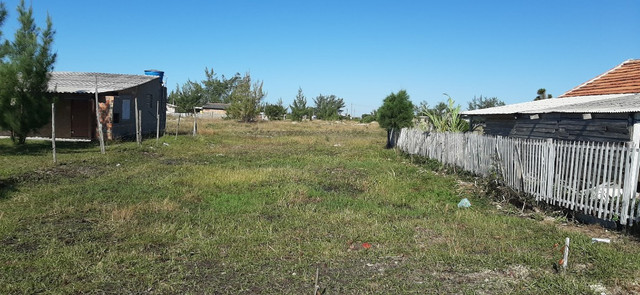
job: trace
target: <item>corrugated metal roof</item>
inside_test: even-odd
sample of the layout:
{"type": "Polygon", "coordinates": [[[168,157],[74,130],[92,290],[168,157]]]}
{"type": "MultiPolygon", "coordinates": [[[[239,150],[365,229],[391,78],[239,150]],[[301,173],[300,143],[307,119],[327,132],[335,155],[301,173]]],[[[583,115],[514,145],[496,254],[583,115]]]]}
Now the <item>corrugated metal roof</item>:
{"type": "Polygon", "coordinates": [[[201,107],[204,109],[211,109],[222,110],[226,110],[229,106],[231,104],[221,103],[207,103],[201,107]]]}
{"type": "Polygon", "coordinates": [[[98,93],[118,91],[134,87],[148,82],[154,79],[159,79],[159,76],[139,75],[118,74],[96,73],[74,72],[52,72],[50,80],[48,84],[48,89],[50,92],[63,93],[95,93],[96,83],[97,76],[98,89],[98,93]]]}
{"type": "Polygon", "coordinates": [[[484,109],[462,112],[463,115],[475,116],[482,115],[519,114],[562,113],[631,113],[640,112],[640,92],[633,94],[620,94],[600,95],[580,96],[550,99],[520,103],[484,109]]]}

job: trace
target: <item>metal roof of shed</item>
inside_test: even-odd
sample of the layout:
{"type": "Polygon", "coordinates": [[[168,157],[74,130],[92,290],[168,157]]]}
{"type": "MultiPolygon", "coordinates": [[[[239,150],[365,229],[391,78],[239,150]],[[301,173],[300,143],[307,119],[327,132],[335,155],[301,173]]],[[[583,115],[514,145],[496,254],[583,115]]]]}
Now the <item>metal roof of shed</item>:
{"type": "Polygon", "coordinates": [[[141,75],[118,74],[98,73],[74,72],[51,72],[51,78],[48,84],[48,91],[58,93],[95,93],[96,85],[96,78],[97,76],[98,93],[119,91],[141,85],[155,79],[159,79],[159,76],[141,75]]]}
{"type": "Polygon", "coordinates": [[[230,105],[231,104],[223,103],[207,103],[201,107],[204,109],[208,109],[221,110],[226,110],[230,105]]]}
{"type": "Polygon", "coordinates": [[[540,100],[496,107],[462,112],[461,114],[471,116],[494,115],[517,114],[563,113],[633,113],[640,112],[640,92],[633,94],[616,94],[600,95],[580,96],[540,100]]]}

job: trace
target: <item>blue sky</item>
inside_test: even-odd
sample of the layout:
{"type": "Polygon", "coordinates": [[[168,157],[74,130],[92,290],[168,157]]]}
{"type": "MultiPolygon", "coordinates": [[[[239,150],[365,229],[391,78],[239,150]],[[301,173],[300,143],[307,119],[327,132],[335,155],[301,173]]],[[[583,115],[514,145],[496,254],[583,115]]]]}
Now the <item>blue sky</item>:
{"type": "MultiPolygon", "coordinates": [[[[464,107],[475,96],[496,96],[508,104],[532,100],[541,86],[555,97],[630,58],[640,58],[640,0],[591,1],[587,0],[548,1],[224,1],[127,1],[31,0],[37,22],[43,27],[47,11],[51,16],[56,30],[55,49],[59,56],[54,70],[140,74],[149,68],[165,70],[169,89],[188,80],[203,80],[205,66],[227,76],[248,71],[254,79],[263,80],[268,102],[275,102],[281,97],[285,104],[290,104],[301,86],[309,102],[319,94],[334,94],[343,99],[356,116],[376,109],[388,94],[406,88],[415,104],[425,100],[432,106],[446,98],[442,93],[447,93],[464,107]]],[[[10,16],[2,29],[4,36],[11,39],[16,28],[16,0],[5,1],[10,16]]]]}

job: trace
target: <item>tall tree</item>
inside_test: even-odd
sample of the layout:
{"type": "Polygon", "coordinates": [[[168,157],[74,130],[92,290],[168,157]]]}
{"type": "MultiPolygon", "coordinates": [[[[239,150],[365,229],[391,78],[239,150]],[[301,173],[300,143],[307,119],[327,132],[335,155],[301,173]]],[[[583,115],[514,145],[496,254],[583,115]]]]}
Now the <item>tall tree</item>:
{"type": "Polygon", "coordinates": [[[315,106],[314,110],[315,114],[318,119],[329,120],[335,120],[339,119],[343,108],[346,106],[342,98],[339,98],[334,95],[325,96],[321,94],[314,99],[315,106]]]}
{"type": "Polygon", "coordinates": [[[489,97],[484,97],[481,95],[478,97],[474,96],[474,97],[468,104],[468,110],[472,110],[489,108],[499,106],[504,106],[505,104],[504,102],[495,97],[487,98],[489,97]]]}
{"type": "Polygon", "coordinates": [[[213,69],[205,68],[205,73],[206,79],[201,81],[203,89],[204,101],[207,102],[211,102],[230,103],[230,95],[233,90],[238,82],[242,78],[238,72],[232,77],[228,79],[223,75],[219,79],[213,69]]]}
{"type": "Polygon", "coordinates": [[[187,80],[182,86],[176,84],[176,89],[171,92],[169,96],[169,100],[175,102],[176,106],[176,111],[182,113],[195,113],[194,108],[202,106],[205,102],[202,85],[191,80],[187,80]]]}
{"type": "MultiPolygon", "coordinates": [[[[27,8],[22,0],[18,8],[20,27],[16,32],[13,42],[5,41],[2,45],[0,67],[0,127],[11,131],[11,137],[14,143],[23,144],[28,133],[36,130],[48,122],[50,113],[48,106],[50,102],[46,94],[49,77],[48,71],[52,70],[56,55],[51,53],[51,48],[54,33],[50,17],[47,17],[47,28],[43,31],[35,25],[31,7],[27,8]]],[[[2,22],[6,16],[6,11],[2,4],[2,22]]]]}
{"type": "Polygon", "coordinates": [[[232,118],[247,122],[254,121],[260,110],[261,101],[267,95],[263,90],[263,81],[257,81],[252,84],[251,78],[248,72],[244,77],[242,77],[233,91],[230,96],[231,103],[227,111],[228,115],[232,118]]]}
{"type": "MultiPolygon", "coordinates": [[[[22,0],[17,8],[20,26],[15,34],[13,42],[5,41],[0,51],[1,58],[0,65],[0,128],[11,131],[11,138],[14,143],[24,144],[28,133],[37,130],[49,122],[51,109],[49,105],[51,101],[47,93],[48,83],[56,58],[56,54],[52,52],[52,45],[55,32],[49,15],[46,20],[46,26],[44,30],[36,26],[31,5],[27,8],[22,0]]],[[[4,21],[6,14],[6,10],[2,4],[0,15],[0,23],[4,21]]]]}
{"type": "Polygon", "coordinates": [[[551,94],[547,94],[545,88],[541,88],[537,90],[537,95],[534,99],[534,101],[542,100],[547,99],[549,99],[553,97],[551,94]]]}
{"type": "Polygon", "coordinates": [[[293,102],[294,103],[290,106],[291,114],[291,119],[295,121],[301,121],[305,115],[310,117],[310,110],[307,106],[307,102],[306,98],[303,93],[303,90],[299,87],[297,95],[293,102]]]}
{"type": "Polygon", "coordinates": [[[385,98],[382,105],[377,112],[379,126],[387,130],[387,141],[386,148],[391,148],[395,146],[395,142],[397,137],[396,134],[401,128],[409,127],[413,124],[414,112],[414,107],[409,98],[409,96],[405,90],[401,90],[396,93],[392,93],[385,98]]]}

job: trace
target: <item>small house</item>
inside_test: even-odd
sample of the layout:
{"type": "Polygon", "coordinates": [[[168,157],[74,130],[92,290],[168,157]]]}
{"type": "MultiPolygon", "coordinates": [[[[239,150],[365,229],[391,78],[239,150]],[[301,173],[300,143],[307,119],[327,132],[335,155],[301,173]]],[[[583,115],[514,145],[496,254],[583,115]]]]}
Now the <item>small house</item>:
{"type": "Polygon", "coordinates": [[[555,99],[547,99],[483,109],[461,112],[473,122],[483,122],[482,132],[489,135],[506,136],[520,138],[544,139],[548,138],[560,140],[609,142],[624,142],[633,141],[636,145],[640,145],[640,60],[628,60],[608,71],[572,89],[555,99]]]}
{"type": "Polygon", "coordinates": [[[200,114],[201,117],[212,118],[223,118],[227,117],[227,111],[226,111],[230,104],[224,103],[207,103],[201,107],[200,114]]]}
{"type": "MultiPolygon", "coordinates": [[[[49,92],[55,102],[55,130],[57,138],[84,139],[89,140],[98,139],[98,134],[95,105],[95,96],[98,95],[100,117],[106,139],[128,138],[136,136],[136,109],[140,115],[141,131],[143,135],[156,134],[157,126],[160,126],[160,133],[164,131],[166,120],[166,89],[162,82],[162,72],[158,71],[150,72],[146,71],[147,75],[108,74],[103,73],[65,72],[52,72],[48,87],[49,92]]],[[[51,137],[51,122],[30,136],[51,137]]]]}
{"type": "Polygon", "coordinates": [[[174,104],[168,103],[166,105],[166,113],[169,114],[175,114],[176,112],[176,108],[178,107],[174,104]]]}

